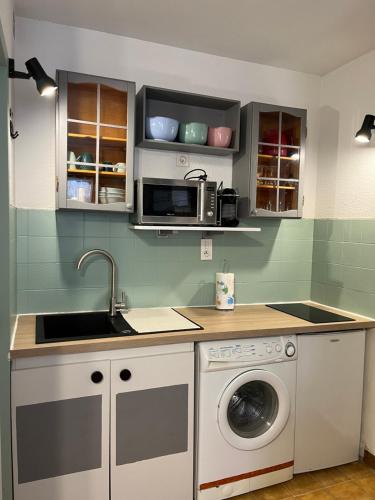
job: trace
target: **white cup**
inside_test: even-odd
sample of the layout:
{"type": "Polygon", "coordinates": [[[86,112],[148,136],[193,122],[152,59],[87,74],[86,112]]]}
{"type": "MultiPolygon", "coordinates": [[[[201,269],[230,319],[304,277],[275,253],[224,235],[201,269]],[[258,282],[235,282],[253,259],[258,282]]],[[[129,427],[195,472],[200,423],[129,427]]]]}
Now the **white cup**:
{"type": "Polygon", "coordinates": [[[125,172],[126,164],[124,162],[120,162],[116,164],[115,167],[118,172],[125,172]]]}
{"type": "Polygon", "coordinates": [[[83,202],[87,201],[86,200],[86,189],[83,187],[79,187],[78,190],[78,201],[83,202]]]}
{"type": "Polygon", "coordinates": [[[77,160],[75,153],[73,151],[69,151],[69,160],[67,161],[74,162],[74,164],[77,160]]]}

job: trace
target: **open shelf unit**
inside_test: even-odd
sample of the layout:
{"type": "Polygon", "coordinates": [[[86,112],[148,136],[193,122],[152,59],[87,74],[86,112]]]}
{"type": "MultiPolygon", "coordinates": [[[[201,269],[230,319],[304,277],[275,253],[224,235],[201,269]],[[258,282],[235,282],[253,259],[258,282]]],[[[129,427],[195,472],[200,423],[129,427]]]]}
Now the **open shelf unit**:
{"type": "Polygon", "coordinates": [[[136,145],[141,148],[176,151],[208,155],[227,156],[239,151],[240,105],[240,101],[159,88],[147,86],[143,86],[136,96],[136,145]],[[188,144],[176,141],[172,142],[155,140],[146,138],[145,121],[147,116],[163,116],[176,119],[181,123],[196,122],[204,123],[211,127],[227,126],[233,129],[231,144],[226,148],[195,144],[188,144]]]}

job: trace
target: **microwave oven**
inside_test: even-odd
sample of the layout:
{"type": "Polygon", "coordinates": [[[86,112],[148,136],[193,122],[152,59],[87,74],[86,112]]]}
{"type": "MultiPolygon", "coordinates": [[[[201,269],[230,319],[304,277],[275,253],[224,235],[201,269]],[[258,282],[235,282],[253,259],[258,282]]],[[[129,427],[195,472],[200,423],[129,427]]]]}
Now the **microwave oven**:
{"type": "Polygon", "coordinates": [[[136,211],[132,218],[134,224],[147,225],[179,225],[216,226],[217,204],[217,186],[216,182],[154,178],[141,178],[136,181],[135,195],[136,211]]]}

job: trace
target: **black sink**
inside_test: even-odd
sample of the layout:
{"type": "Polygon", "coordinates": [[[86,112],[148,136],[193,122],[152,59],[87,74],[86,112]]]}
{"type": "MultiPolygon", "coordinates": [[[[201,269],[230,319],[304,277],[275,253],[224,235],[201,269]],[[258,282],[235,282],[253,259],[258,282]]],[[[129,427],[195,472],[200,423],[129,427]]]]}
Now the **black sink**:
{"type": "Polygon", "coordinates": [[[36,318],[36,344],[56,342],[91,339],[111,337],[132,336],[138,334],[124,319],[121,313],[118,312],[116,316],[112,317],[106,312],[91,312],[89,313],[55,314],[47,315],[38,315],[36,318]]]}

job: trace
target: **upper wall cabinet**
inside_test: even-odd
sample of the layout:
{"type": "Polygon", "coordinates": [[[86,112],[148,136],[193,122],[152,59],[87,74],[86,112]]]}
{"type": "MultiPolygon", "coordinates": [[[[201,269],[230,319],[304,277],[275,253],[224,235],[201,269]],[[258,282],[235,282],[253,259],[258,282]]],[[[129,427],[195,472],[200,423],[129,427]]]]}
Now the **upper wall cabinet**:
{"type": "Polygon", "coordinates": [[[239,150],[240,103],[239,101],[152,87],[144,86],[137,95],[137,132],[136,145],[142,148],[176,151],[221,156],[230,155],[239,150]]]}
{"type": "Polygon", "coordinates": [[[258,103],[249,103],[241,109],[241,125],[240,152],[234,156],[233,175],[233,187],[237,188],[240,195],[239,211],[241,217],[251,217],[255,216],[270,217],[302,217],[302,204],[303,198],[301,186],[301,178],[305,156],[306,120],[306,110],[258,103]]]}
{"type": "Polygon", "coordinates": [[[135,83],[62,71],[57,71],[59,90],[57,109],[57,208],[128,212],[133,212],[133,178],[135,103],[135,83]]]}

